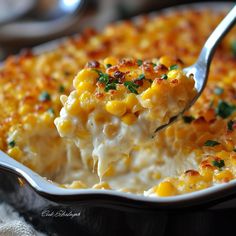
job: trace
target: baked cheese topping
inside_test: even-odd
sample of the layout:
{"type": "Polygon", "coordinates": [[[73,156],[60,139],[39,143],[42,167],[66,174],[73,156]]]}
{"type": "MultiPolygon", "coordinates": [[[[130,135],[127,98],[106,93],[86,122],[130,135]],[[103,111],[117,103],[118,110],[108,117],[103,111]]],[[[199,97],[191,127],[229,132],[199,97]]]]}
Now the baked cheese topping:
{"type": "Polygon", "coordinates": [[[89,160],[92,158],[97,169],[100,179],[110,166],[110,164],[120,159],[129,157],[133,149],[139,147],[144,147],[155,143],[153,136],[156,129],[169,122],[170,118],[175,116],[182,112],[187,105],[191,102],[196,94],[193,78],[189,78],[185,75],[176,61],[171,62],[171,58],[161,56],[160,60],[144,61],[136,59],[118,59],[110,56],[102,61],[92,61],[87,64],[85,68],[78,73],[73,82],[75,90],[67,97],[62,95],[63,108],[60,113],[60,117],[54,120],[60,135],[74,141],[77,146],[80,150],[84,165],[88,165],[89,160]]]}

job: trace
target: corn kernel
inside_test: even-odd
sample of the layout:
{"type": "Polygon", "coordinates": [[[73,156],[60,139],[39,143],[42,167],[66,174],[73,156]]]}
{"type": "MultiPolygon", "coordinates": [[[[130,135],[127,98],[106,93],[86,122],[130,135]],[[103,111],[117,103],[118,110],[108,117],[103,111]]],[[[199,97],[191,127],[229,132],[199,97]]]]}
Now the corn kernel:
{"type": "Polygon", "coordinates": [[[28,112],[32,109],[31,108],[29,105],[25,104],[23,105],[19,108],[19,113],[20,115],[24,115],[28,113],[30,113],[28,112]]]}
{"type": "Polygon", "coordinates": [[[159,60],[160,64],[162,64],[166,66],[166,67],[170,67],[173,63],[171,59],[167,56],[162,56],[159,60]]]}
{"type": "Polygon", "coordinates": [[[101,182],[99,183],[94,185],[93,188],[96,189],[111,189],[111,188],[107,182],[101,182]]]}
{"type": "Polygon", "coordinates": [[[108,101],[106,105],[106,111],[112,114],[113,115],[118,116],[122,116],[126,113],[127,107],[126,108],[126,103],[122,101],[108,101]]]}
{"type": "Polygon", "coordinates": [[[137,119],[137,117],[132,113],[127,113],[129,114],[124,114],[126,115],[122,116],[122,120],[125,124],[130,125],[132,125],[137,119]]]}
{"type": "Polygon", "coordinates": [[[8,149],[7,154],[15,159],[19,161],[21,158],[23,153],[22,152],[18,146],[15,146],[15,147],[8,149]]]}
{"type": "MultiPolygon", "coordinates": [[[[228,158],[229,157],[229,153],[225,151],[219,151],[221,152],[217,152],[216,156],[219,157],[219,158],[224,160],[228,158]]],[[[230,150],[231,151],[233,148],[230,149],[230,150]]]]}
{"type": "Polygon", "coordinates": [[[147,90],[142,93],[141,97],[143,100],[150,99],[155,95],[156,91],[156,90],[152,88],[148,88],[147,90]]]}
{"type": "Polygon", "coordinates": [[[103,122],[103,124],[109,121],[110,119],[109,115],[108,117],[107,114],[104,112],[98,112],[100,113],[96,113],[94,116],[94,119],[96,123],[98,123],[102,124],[103,122]]]}
{"type": "Polygon", "coordinates": [[[112,66],[117,64],[118,62],[117,58],[113,57],[108,57],[104,59],[104,64],[108,65],[107,64],[113,65],[112,66]]]}
{"type": "Polygon", "coordinates": [[[226,140],[224,146],[225,147],[227,151],[232,151],[234,148],[234,142],[231,140],[226,140]]]}
{"type": "Polygon", "coordinates": [[[95,89],[95,86],[89,82],[81,82],[77,84],[76,90],[78,94],[79,95],[83,93],[85,91],[87,91],[93,93],[95,89]]]}
{"type": "Polygon", "coordinates": [[[25,116],[24,115],[23,119],[22,119],[24,124],[27,125],[31,126],[31,127],[35,125],[37,123],[37,119],[35,115],[33,114],[29,114],[25,116]]]}
{"type": "Polygon", "coordinates": [[[70,115],[75,116],[81,114],[82,116],[83,111],[80,105],[80,100],[78,99],[73,99],[72,102],[71,100],[69,104],[68,102],[65,106],[65,108],[70,115]]]}
{"type": "Polygon", "coordinates": [[[170,71],[169,71],[167,75],[169,80],[170,78],[171,80],[174,79],[178,79],[180,71],[179,73],[179,70],[172,70],[170,71]]]}
{"type": "Polygon", "coordinates": [[[201,169],[201,173],[203,180],[208,182],[211,181],[212,181],[213,177],[213,169],[212,168],[208,168],[206,167],[201,169]]]}
{"type": "Polygon", "coordinates": [[[222,182],[228,182],[233,179],[233,175],[231,171],[229,170],[222,170],[224,171],[220,171],[214,175],[214,179],[217,181],[222,182]]]}
{"type": "Polygon", "coordinates": [[[163,181],[165,182],[161,182],[158,186],[156,190],[156,194],[161,197],[173,196],[177,194],[177,190],[172,183],[171,183],[167,181],[163,181]]]}
{"type": "Polygon", "coordinates": [[[139,102],[137,98],[134,94],[130,93],[132,94],[128,94],[125,100],[126,106],[127,106],[127,110],[132,111],[133,107],[137,105],[138,103],[139,105],[139,102]]]}
{"type": "MultiPolygon", "coordinates": [[[[73,130],[73,126],[72,121],[68,119],[64,119],[63,121],[60,121],[58,125],[58,129],[63,136],[68,135],[73,130]]],[[[55,119],[55,123],[57,120],[58,119],[55,119]]]]}
{"type": "Polygon", "coordinates": [[[77,88],[80,82],[89,82],[93,84],[95,84],[97,80],[97,79],[99,76],[97,72],[89,68],[87,68],[82,70],[76,75],[76,76],[74,80],[73,79],[73,84],[74,88],[77,88]]]}
{"type": "Polygon", "coordinates": [[[69,185],[67,185],[67,188],[76,189],[83,189],[88,187],[85,185],[86,184],[81,181],[74,181],[69,185]]]}
{"type": "Polygon", "coordinates": [[[44,112],[41,116],[41,118],[44,123],[50,125],[48,124],[52,124],[53,126],[53,121],[54,119],[52,115],[48,112],[44,112]]]}
{"type": "Polygon", "coordinates": [[[86,91],[84,92],[83,92],[79,98],[81,107],[86,111],[90,112],[90,111],[94,109],[96,105],[95,102],[95,100],[91,93],[87,91],[86,91]]]}

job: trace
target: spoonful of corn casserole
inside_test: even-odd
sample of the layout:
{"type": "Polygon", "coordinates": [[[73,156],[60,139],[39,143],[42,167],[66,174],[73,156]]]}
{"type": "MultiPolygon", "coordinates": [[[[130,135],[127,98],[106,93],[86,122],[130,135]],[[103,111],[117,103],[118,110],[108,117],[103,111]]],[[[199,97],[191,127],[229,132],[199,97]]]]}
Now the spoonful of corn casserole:
{"type": "Polygon", "coordinates": [[[63,95],[61,99],[63,107],[60,113],[60,117],[56,118],[55,123],[60,135],[65,138],[72,139],[81,151],[81,157],[85,166],[88,166],[92,156],[94,165],[96,162],[99,177],[101,178],[111,163],[123,157],[126,158],[130,155],[131,151],[140,146],[146,146],[150,145],[155,141],[152,137],[156,128],[168,123],[171,117],[178,115],[194,98],[197,93],[194,87],[194,80],[186,76],[181,68],[181,60],[174,60],[168,57],[164,56],[159,59],[147,60],[144,61],[131,58],[122,59],[120,60],[114,57],[107,58],[102,61],[92,61],[88,62],[84,69],[80,71],[74,79],[73,84],[75,89],[68,97],[63,95]]]}

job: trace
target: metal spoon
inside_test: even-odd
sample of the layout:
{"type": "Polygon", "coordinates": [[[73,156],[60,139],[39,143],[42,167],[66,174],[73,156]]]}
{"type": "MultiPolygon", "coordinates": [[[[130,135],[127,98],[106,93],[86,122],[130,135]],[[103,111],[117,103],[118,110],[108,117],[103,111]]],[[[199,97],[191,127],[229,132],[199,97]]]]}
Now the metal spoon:
{"type": "Polygon", "coordinates": [[[8,24],[13,21],[17,21],[22,20],[23,17],[32,18],[32,20],[49,21],[54,20],[75,14],[81,6],[83,2],[82,0],[39,0],[40,1],[32,0],[21,0],[20,2],[16,0],[10,0],[9,1],[0,0],[0,5],[2,12],[0,10],[0,25],[8,24]],[[2,14],[7,11],[8,13],[2,14]]]}
{"type": "Polygon", "coordinates": [[[85,4],[85,0],[51,0],[53,1],[40,0],[34,7],[27,16],[19,20],[6,24],[2,24],[0,28],[0,43],[6,45],[12,44],[13,45],[21,43],[25,45],[29,44],[42,42],[67,34],[67,32],[71,32],[73,27],[77,26],[79,20],[82,15],[81,14],[85,4]]]}
{"type": "Polygon", "coordinates": [[[33,19],[42,20],[46,20],[46,21],[50,20],[54,20],[59,18],[66,17],[64,16],[75,14],[81,6],[82,0],[49,0],[51,1],[45,0],[39,0],[41,1],[37,1],[37,3],[34,8],[31,15],[32,15],[33,19]]]}
{"type": "Polygon", "coordinates": [[[195,81],[195,87],[197,91],[197,95],[195,97],[181,113],[175,116],[171,117],[168,123],[159,127],[155,130],[155,133],[165,128],[175,121],[176,121],[179,116],[181,115],[194,104],[199,97],[203,91],[206,85],[208,77],[209,69],[214,53],[218,45],[229,30],[235,25],[236,21],[236,4],[220,23],[212,33],[209,37],[205,43],[195,64],[183,69],[184,73],[188,76],[192,76],[195,81]]]}

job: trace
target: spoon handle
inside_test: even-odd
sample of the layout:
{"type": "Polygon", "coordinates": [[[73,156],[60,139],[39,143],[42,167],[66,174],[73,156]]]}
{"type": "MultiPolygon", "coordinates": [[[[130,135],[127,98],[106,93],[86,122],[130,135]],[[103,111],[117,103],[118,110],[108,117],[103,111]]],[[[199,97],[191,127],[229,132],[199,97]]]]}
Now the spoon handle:
{"type": "Polygon", "coordinates": [[[222,39],[226,34],[234,25],[236,21],[236,4],[231,10],[220,23],[217,27],[209,37],[206,42],[202,49],[202,50],[199,56],[198,63],[205,65],[207,68],[208,69],[214,53],[218,45],[222,39]]]}

